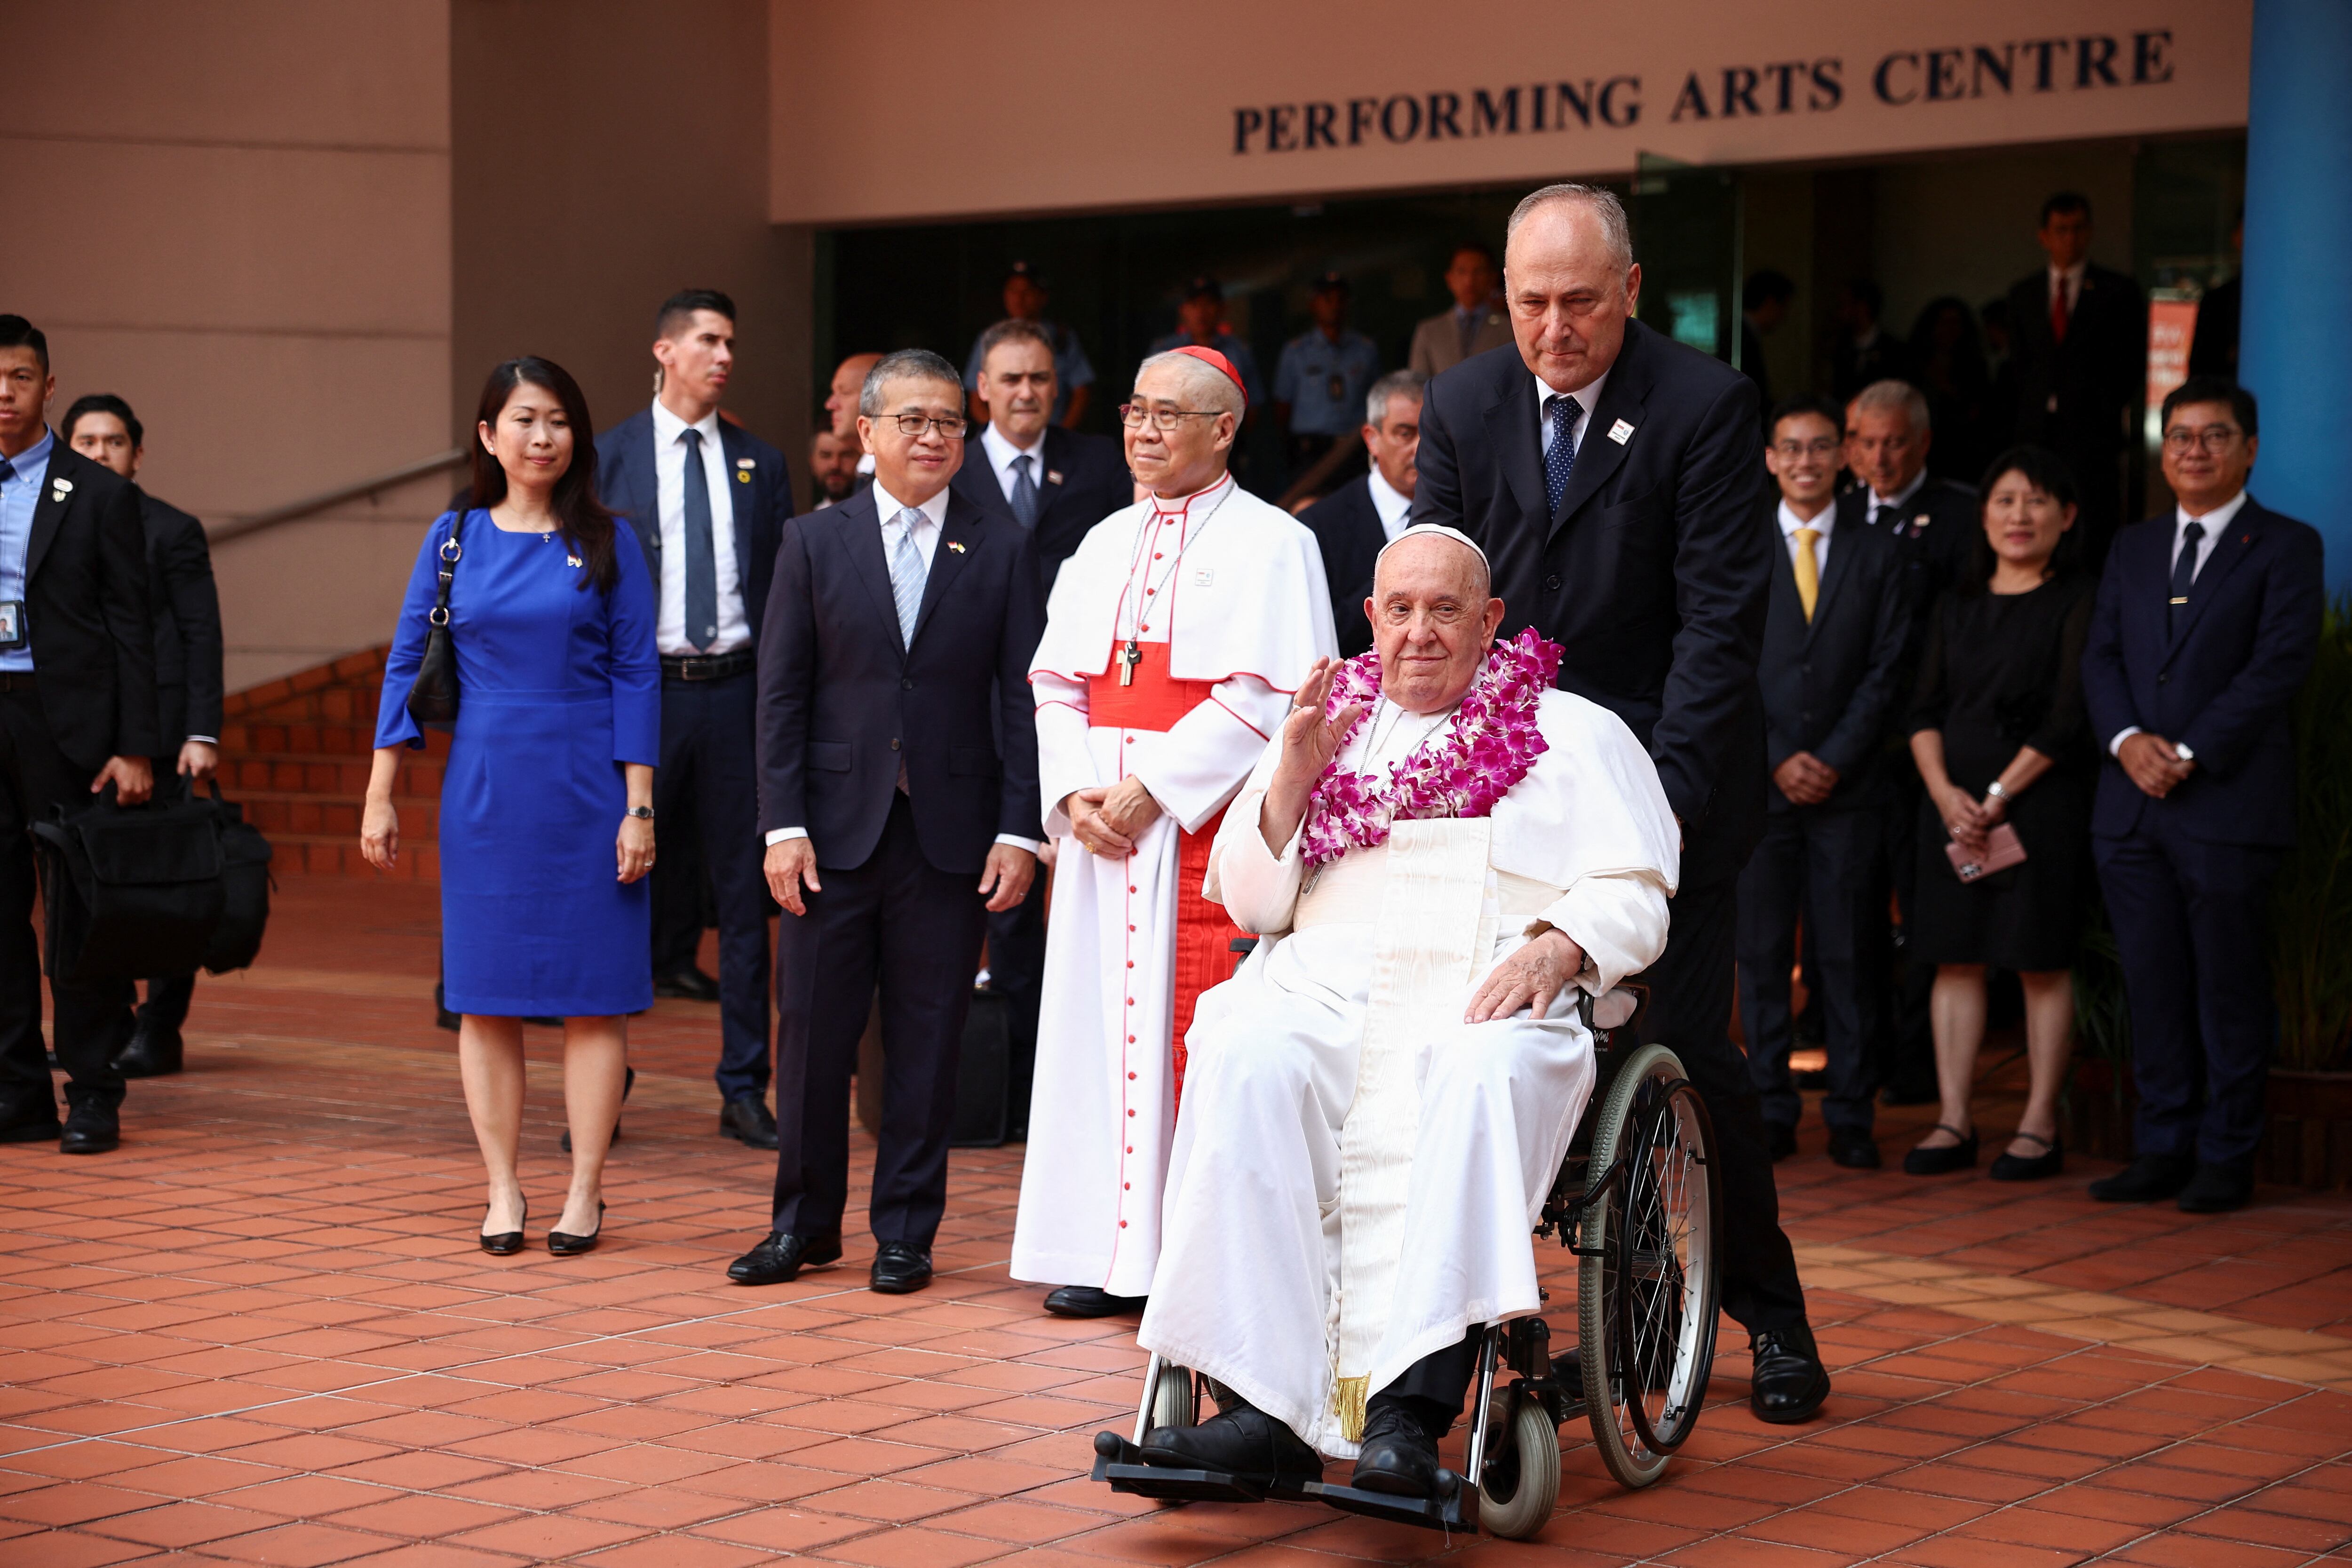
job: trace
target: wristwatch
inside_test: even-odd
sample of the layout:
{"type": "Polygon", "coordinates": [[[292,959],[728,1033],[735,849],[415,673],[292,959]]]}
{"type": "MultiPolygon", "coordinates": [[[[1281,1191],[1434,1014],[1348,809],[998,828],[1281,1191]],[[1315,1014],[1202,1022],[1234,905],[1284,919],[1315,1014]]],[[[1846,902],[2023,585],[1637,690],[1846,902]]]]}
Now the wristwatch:
{"type": "Polygon", "coordinates": [[[2009,802],[2014,798],[1997,778],[1988,785],[1985,792],[1988,798],[2009,802]]]}
{"type": "Polygon", "coordinates": [[[649,805],[628,806],[625,811],[626,816],[651,821],[656,816],[655,809],[649,805]]]}
{"type": "Polygon", "coordinates": [[[2176,742],[2173,748],[2178,760],[2186,763],[2193,762],[2195,758],[2194,752],[2187,744],[2176,742]]]}

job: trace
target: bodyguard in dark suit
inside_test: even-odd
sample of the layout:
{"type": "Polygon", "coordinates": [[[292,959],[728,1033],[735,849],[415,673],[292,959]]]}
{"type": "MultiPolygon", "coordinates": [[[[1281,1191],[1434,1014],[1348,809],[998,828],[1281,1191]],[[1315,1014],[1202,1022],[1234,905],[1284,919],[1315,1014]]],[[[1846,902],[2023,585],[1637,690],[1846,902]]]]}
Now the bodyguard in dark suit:
{"type": "Polygon", "coordinates": [[[785,910],[778,942],[780,1148],[772,1233],[729,1270],[742,1284],[775,1283],[840,1258],[848,1182],[847,1082],[878,981],[886,1080],[870,1212],[873,1289],[894,1293],[921,1289],[931,1278],[930,1247],[943,1211],[961,1041],[987,914],[1017,907],[1032,882],[1042,828],[1029,660],[1044,627],[1029,542],[1016,523],[954,495],[948,483],[964,457],[962,391],[952,366],[929,351],[899,351],[877,364],[861,392],[858,430],[877,465],[868,491],[786,526],[762,633],[759,688],[761,815],[769,885],[785,910]]]}
{"type": "Polygon", "coordinates": [[[2261,507],[2243,489],[2258,450],[2255,399],[2229,381],[2200,376],[2177,388],[2163,403],[2163,468],[2179,501],[2174,515],[2143,521],[2119,534],[2100,584],[2083,666],[2084,689],[2095,736],[2109,753],[2095,795],[2092,847],[2126,982],[2138,1095],[2133,1163],[2089,1190],[2104,1201],[2137,1201],[2177,1195],[2182,1210],[2218,1213],[2248,1201],[2276,1020],[2265,947],[2270,879],[2294,839],[2294,758],[2288,708],[2313,663],[2323,606],[2323,546],[2315,529],[2261,507]]]}
{"type": "Polygon", "coordinates": [[[1844,1167],[1874,1168],[1881,1163],[1872,1132],[1878,1014],[1874,976],[1887,921],[1880,871],[1886,799],[1885,741],[1902,680],[1909,607],[1901,554],[1892,532],[1842,523],[1832,500],[1842,443],[1840,411],[1824,401],[1799,397],[1776,409],[1766,460],[1780,490],[1771,527],[1786,544],[1775,559],[1760,670],[1771,784],[1765,834],[1738,880],[1738,1013],[1774,1154],[1793,1151],[1802,1101],[1790,1079],[1791,963],[1801,908],[1827,1024],[1828,1089],[1821,1106],[1832,1159],[1844,1167]]]}
{"type": "Polygon", "coordinates": [[[1757,678],[1774,542],[1764,515],[1756,389],[1741,374],[1631,320],[1641,283],[1622,205],[1605,189],[1561,184],[1534,193],[1513,216],[1504,272],[1517,345],[1471,359],[1427,385],[1413,520],[1461,527],[1487,551],[1507,611],[1504,636],[1529,624],[1565,647],[1559,685],[1612,709],[1647,744],[1685,837],[1668,949],[1650,973],[1654,1032],[1681,1053],[1716,1122],[1725,1200],[1725,1309],[1750,1330],[1755,1357],[1752,1405],[1766,1421],[1805,1420],[1828,1393],[1778,1203],[1757,1093],[1730,1038],[1738,874],[1761,833],[1765,813],[1764,721],[1757,678]]]}
{"type": "MultiPolygon", "coordinates": [[[[28,828],[58,809],[88,808],[93,790],[110,783],[123,805],[145,801],[152,786],[150,759],[160,748],[145,551],[134,487],[53,437],[44,418],[54,390],[45,335],[20,316],[0,315],[0,1142],[40,1142],[60,1136],[41,1033],[41,955],[30,924],[37,881],[28,828]]],[[[131,986],[121,982],[53,985],[56,1054],[68,1076],[63,1152],[99,1152],[117,1146],[123,1081],[110,1059],[129,1036],[131,986]]]]}
{"type": "Polygon", "coordinates": [[[1381,550],[1408,525],[1417,480],[1416,461],[1424,374],[1411,369],[1389,373],[1374,383],[1367,395],[1367,416],[1362,434],[1370,464],[1368,472],[1344,485],[1300,515],[1299,521],[1315,533],[1324,564],[1341,658],[1353,658],[1372,647],[1371,628],[1364,606],[1371,595],[1374,565],[1381,550]]]}
{"type": "MultiPolygon", "coordinates": [[[[182,774],[194,786],[210,779],[216,771],[224,696],[224,637],[206,536],[199,520],[137,489],[149,570],[149,595],[154,619],[160,745],[153,767],[159,775],[182,774]]],[[[192,1002],[194,974],[151,979],[129,1043],[115,1056],[114,1066],[126,1079],[165,1075],[181,1071],[184,1051],[180,1031],[192,1002]]],[[[143,458],[143,426],[123,398],[100,393],[77,399],[60,424],[60,435],[77,452],[132,480],[143,458]]]]}
{"type": "Polygon", "coordinates": [[[2017,398],[2014,440],[2046,447],[2057,454],[2078,478],[2086,563],[2095,571],[2123,514],[2119,459],[2137,447],[2128,416],[2145,384],[2147,308],[2136,283],[2123,274],[2089,263],[2092,214],[2086,196],[2062,191],[2044,202],[2038,238],[2049,258],[2046,268],[2014,284],[2008,296],[2017,398]]]}
{"type": "MultiPolygon", "coordinates": [[[[758,1148],[776,1147],[775,1120],[765,1103],[769,1083],[767,903],[760,867],[754,729],[755,655],[782,524],[793,513],[789,476],[782,454],[718,415],[733,357],[734,304],[719,291],[696,289],[675,294],[658,311],[654,355],[660,367],[656,401],[604,434],[597,442],[598,488],[605,505],[632,521],[657,589],[656,642],[662,663],[662,750],[656,775],[656,820],[695,828],[719,917],[721,1049],[715,1075],[721,1097],[720,1131],[758,1148]]],[[[671,837],[654,873],[654,976],[683,994],[711,994],[694,961],[703,921],[696,858],[676,856],[671,837]]]]}

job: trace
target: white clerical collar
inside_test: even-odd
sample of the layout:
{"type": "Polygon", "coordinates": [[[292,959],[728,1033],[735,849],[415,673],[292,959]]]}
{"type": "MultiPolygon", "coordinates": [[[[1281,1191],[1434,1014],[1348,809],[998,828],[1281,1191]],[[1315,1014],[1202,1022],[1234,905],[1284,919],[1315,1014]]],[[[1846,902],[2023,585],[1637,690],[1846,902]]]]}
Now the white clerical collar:
{"type": "Polygon", "coordinates": [[[1393,543],[1409,523],[1412,502],[1388,482],[1376,465],[1371,467],[1368,475],[1370,493],[1387,542],[1393,543]]]}
{"type": "Polygon", "coordinates": [[[1928,475],[1924,467],[1904,488],[1892,497],[1882,496],[1874,488],[1870,492],[1870,503],[1873,510],[1881,507],[1899,508],[1905,506],[1923,488],[1928,475]]]}
{"type": "Polygon", "coordinates": [[[1149,496],[1149,503],[1154,510],[1163,515],[1189,514],[1195,502],[1222,498],[1220,491],[1234,482],[1229,471],[1223,474],[1212,484],[1188,495],[1175,498],[1161,498],[1155,491],[1149,496]]]}

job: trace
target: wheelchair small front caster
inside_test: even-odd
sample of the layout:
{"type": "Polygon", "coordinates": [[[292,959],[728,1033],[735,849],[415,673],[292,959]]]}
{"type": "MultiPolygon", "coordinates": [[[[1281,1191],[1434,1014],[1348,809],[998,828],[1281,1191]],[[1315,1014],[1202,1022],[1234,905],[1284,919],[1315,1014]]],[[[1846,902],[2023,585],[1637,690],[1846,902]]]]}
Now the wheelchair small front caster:
{"type": "Polygon", "coordinates": [[[1484,1459],[1479,1521],[1495,1537],[1526,1541],[1537,1535],[1549,1520],[1558,1499],[1562,1470],[1558,1433],[1542,1401],[1524,1397],[1515,1401],[1516,1409],[1507,1431],[1495,1431],[1495,1451],[1484,1459]]]}

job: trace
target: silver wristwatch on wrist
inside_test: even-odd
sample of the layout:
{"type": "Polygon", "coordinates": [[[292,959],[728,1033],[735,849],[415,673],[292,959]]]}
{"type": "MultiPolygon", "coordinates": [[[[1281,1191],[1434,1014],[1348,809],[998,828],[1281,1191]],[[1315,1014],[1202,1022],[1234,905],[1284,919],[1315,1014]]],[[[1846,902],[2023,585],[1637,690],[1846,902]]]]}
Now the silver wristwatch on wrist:
{"type": "Polygon", "coordinates": [[[625,813],[626,816],[651,821],[656,816],[655,809],[649,805],[627,806],[625,813]]]}

